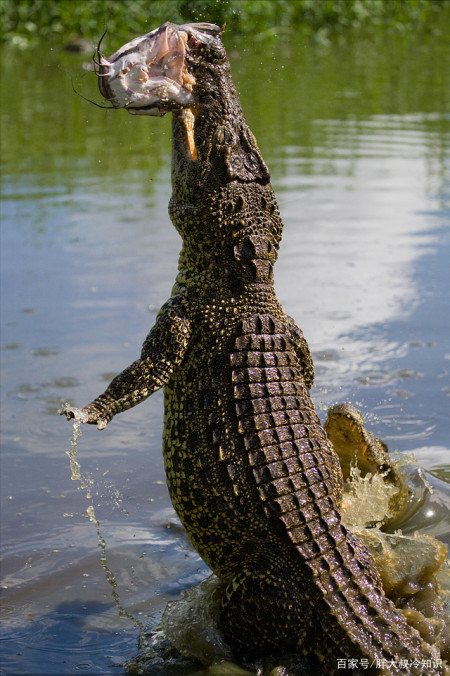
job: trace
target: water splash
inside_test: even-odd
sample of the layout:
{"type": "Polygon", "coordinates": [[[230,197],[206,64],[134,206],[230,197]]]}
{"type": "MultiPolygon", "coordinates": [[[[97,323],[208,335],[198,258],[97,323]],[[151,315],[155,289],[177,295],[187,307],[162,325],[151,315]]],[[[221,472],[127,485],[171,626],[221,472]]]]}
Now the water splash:
{"type": "MultiPolygon", "coordinates": [[[[139,641],[141,650],[146,654],[150,647],[144,624],[125,609],[121,603],[116,576],[110,568],[108,564],[106,551],[107,549],[106,542],[101,532],[101,524],[95,514],[94,506],[91,504],[87,507],[86,512],[90,520],[94,525],[97,533],[98,545],[100,549],[100,564],[104,570],[106,579],[111,589],[111,595],[118,611],[119,617],[129,619],[139,631],[139,641]]],[[[71,480],[80,482],[79,488],[85,491],[86,498],[92,501],[92,494],[91,489],[94,483],[92,476],[86,473],[82,473],[80,464],[78,460],[77,445],[79,437],[82,435],[81,428],[81,424],[86,422],[87,416],[81,409],[72,408],[65,404],[64,410],[70,409],[73,414],[73,433],[69,450],[66,452],[69,457],[71,474],[71,480]]],[[[114,495],[114,505],[119,507],[128,517],[128,513],[120,504],[121,500],[119,492],[115,490],[114,495]]]]}
{"type": "MultiPolygon", "coordinates": [[[[80,482],[79,488],[86,490],[86,498],[92,499],[91,489],[94,484],[94,479],[89,474],[85,473],[81,474],[81,469],[77,457],[77,441],[81,434],[81,424],[87,422],[88,417],[86,413],[81,409],[65,404],[59,412],[60,414],[70,412],[73,417],[73,434],[70,449],[66,452],[69,457],[71,473],[71,479],[80,482]]],[[[111,485],[106,487],[109,491],[108,498],[112,500],[113,507],[119,509],[128,518],[129,512],[122,506],[122,497],[119,491],[111,485]]],[[[101,426],[97,425],[97,429],[102,429],[107,425],[101,426]]],[[[104,477],[109,473],[108,469],[103,474],[104,477]]]]}
{"type": "Polygon", "coordinates": [[[149,644],[144,624],[130,613],[123,607],[120,599],[116,577],[109,567],[106,552],[106,542],[102,535],[100,523],[95,514],[93,505],[90,505],[86,510],[90,520],[95,525],[99,546],[101,551],[100,558],[100,564],[104,570],[106,579],[111,589],[111,595],[118,611],[120,618],[125,618],[129,620],[136,626],[139,631],[139,639],[141,650],[148,653],[149,644]]]}
{"type": "Polygon", "coordinates": [[[71,480],[80,482],[79,488],[85,490],[87,499],[92,499],[91,488],[94,482],[92,477],[86,473],[82,475],[81,472],[81,467],[77,458],[77,442],[82,433],[80,427],[86,420],[88,416],[79,409],[71,409],[74,415],[73,422],[73,433],[70,448],[66,453],[69,457],[71,474],[71,480]]]}
{"type": "Polygon", "coordinates": [[[347,527],[359,526],[365,528],[375,525],[379,527],[390,518],[390,507],[391,498],[399,492],[399,488],[384,482],[384,474],[371,474],[370,472],[363,476],[359,468],[354,465],[350,467],[350,478],[345,484],[342,506],[343,516],[343,521],[347,527]]]}

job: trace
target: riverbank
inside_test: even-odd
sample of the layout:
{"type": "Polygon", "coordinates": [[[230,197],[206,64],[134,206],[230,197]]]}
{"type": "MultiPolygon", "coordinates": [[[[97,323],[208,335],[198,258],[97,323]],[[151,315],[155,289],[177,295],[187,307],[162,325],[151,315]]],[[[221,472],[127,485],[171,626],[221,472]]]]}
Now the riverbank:
{"type": "Polygon", "coordinates": [[[400,33],[421,29],[434,32],[443,30],[450,19],[450,0],[186,0],[126,0],[49,0],[0,0],[0,40],[25,49],[42,40],[61,40],[68,44],[79,38],[96,41],[105,29],[116,37],[139,34],[169,20],[177,23],[206,21],[224,25],[235,34],[277,38],[289,34],[296,34],[325,42],[336,33],[341,34],[353,31],[373,31],[388,29],[400,33]]]}

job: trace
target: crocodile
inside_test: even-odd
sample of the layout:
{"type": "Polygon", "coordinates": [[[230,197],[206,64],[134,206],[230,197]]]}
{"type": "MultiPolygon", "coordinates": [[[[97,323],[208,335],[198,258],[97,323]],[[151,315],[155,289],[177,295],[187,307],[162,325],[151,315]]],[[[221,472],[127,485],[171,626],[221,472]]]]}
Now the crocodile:
{"type": "Polygon", "coordinates": [[[105,392],[81,410],[68,407],[62,412],[69,418],[82,414],[83,420],[102,429],[117,414],[137,405],[163,386],[165,404],[163,454],[169,492],[174,507],[195,549],[223,584],[220,627],[236,658],[245,663],[261,655],[297,651],[310,657],[324,675],[339,670],[339,658],[357,660],[363,672],[441,674],[441,659],[385,596],[377,568],[366,547],[341,523],[342,474],[337,455],[321,424],[310,395],[315,370],[308,345],[296,322],[285,314],[274,292],[273,272],[282,233],[282,223],[268,169],[242,111],[219,28],[208,23],[176,25],[169,23],[124,45],[107,60],[97,49],[97,70],[100,91],[108,106],[137,115],[160,116],[172,112],[172,189],[168,213],[183,242],[172,296],[162,307],[136,361],[111,381],[105,392]]]}
{"type": "Polygon", "coordinates": [[[344,481],[350,481],[352,468],[357,467],[363,477],[369,475],[376,475],[382,477],[385,484],[394,488],[394,493],[389,497],[388,508],[388,514],[383,520],[384,526],[396,523],[405,512],[409,502],[413,498],[411,489],[408,485],[405,475],[391,457],[386,443],[366,428],[362,414],[355,406],[349,403],[341,403],[330,406],[324,426],[325,431],[335,450],[338,455],[344,481]]]}

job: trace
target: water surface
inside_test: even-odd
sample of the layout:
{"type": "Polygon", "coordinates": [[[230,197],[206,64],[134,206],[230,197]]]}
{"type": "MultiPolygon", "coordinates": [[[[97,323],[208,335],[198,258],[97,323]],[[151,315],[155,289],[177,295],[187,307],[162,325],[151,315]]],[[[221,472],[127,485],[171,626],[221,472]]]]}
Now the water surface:
{"type": "MultiPolygon", "coordinates": [[[[124,674],[126,661],[137,655],[138,627],[119,613],[111,592],[118,593],[123,607],[150,630],[156,627],[166,602],[209,574],[206,567],[189,545],[168,501],[161,455],[162,393],[116,419],[103,432],[84,427],[77,456],[92,497],[71,476],[68,455],[72,429],[56,412],[64,400],[81,407],[103,391],[110,378],[134,360],[162,302],[169,296],[175,274],[180,241],[166,214],[170,188],[170,120],[138,118],[97,109],[73,94],[70,78],[84,95],[97,99],[95,77],[83,66],[88,57],[67,55],[59,46],[44,45],[30,52],[3,52],[2,159],[3,166],[2,233],[2,502],[3,668],[5,674],[124,674]],[[118,583],[114,588],[100,563],[103,550],[88,510],[94,508],[106,546],[107,565],[118,583]]],[[[227,36],[233,71],[248,120],[269,165],[286,228],[275,278],[280,301],[305,332],[315,358],[316,378],[313,395],[322,417],[329,404],[346,400],[360,405],[373,431],[395,449],[413,451],[447,497],[449,475],[450,261],[450,119],[449,115],[450,63],[446,29],[439,36],[387,34],[371,41],[360,38],[320,47],[293,41],[245,44],[227,36]]],[[[448,522],[428,520],[424,528],[448,542],[448,522]]],[[[119,47],[111,40],[106,53],[119,47]]]]}

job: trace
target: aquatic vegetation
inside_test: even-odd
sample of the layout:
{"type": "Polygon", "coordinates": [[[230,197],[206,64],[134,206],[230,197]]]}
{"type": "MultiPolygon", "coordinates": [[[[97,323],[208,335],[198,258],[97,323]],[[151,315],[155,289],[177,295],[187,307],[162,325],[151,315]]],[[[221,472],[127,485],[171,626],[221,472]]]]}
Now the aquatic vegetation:
{"type": "Polygon", "coordinates": [[[0,16],[0,34],[3,40],[25,47],[31,42],[39,39],[51,37],[67,41],[75,37],[94,38],[106,28],[116,36],[141,32],[143,24],[154,25],[168,19],[179,24],[185,21],[213,21],[219,25],[226,24],[228,29],[235,34],[285,35],[289,33],[315,37],[320,41],[326,40],[331,33],[363,29],[375,29],[382,25],[404,32],[413,27],[424,25],[442,29],[442,20],[449,20],[450,4],[447,0],[393,0],[389,2],[382,0],[320,0],[227,0],[155,0],[150,3],[146,0],[91,0],[83,2],[74,2],[70,0],[48,0],[44,3],[33,0],[2,0],[2,12],[0,16]]]}

